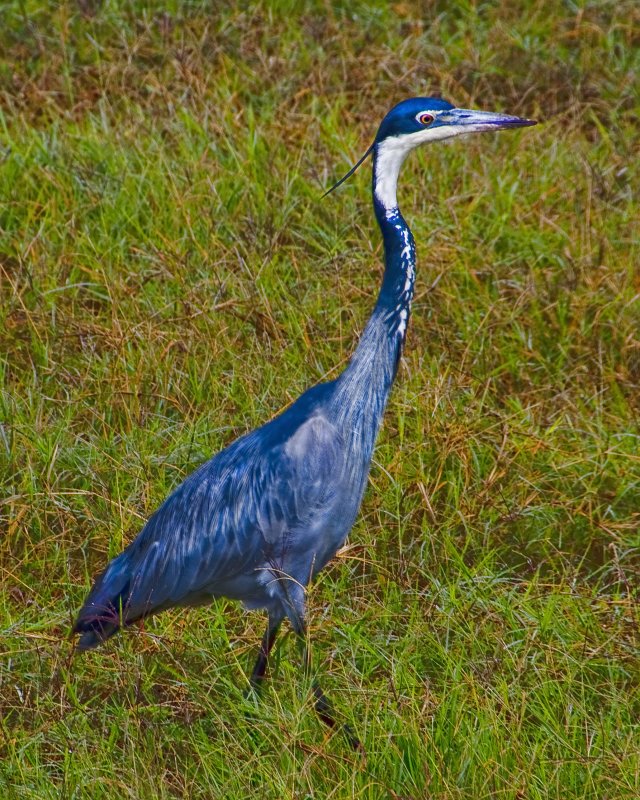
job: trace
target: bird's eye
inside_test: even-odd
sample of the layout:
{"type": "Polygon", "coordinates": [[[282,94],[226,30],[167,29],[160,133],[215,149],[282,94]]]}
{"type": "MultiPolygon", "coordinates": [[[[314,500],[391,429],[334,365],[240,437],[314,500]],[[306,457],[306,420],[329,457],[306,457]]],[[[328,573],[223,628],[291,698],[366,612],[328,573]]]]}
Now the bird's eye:
{"type": "Polygon", "coordinates": [[[418,121],[422,124],[426,126],[431,124],[434,120],[434,116],[427,112],[422,112],[418,117],[418,121]]]}

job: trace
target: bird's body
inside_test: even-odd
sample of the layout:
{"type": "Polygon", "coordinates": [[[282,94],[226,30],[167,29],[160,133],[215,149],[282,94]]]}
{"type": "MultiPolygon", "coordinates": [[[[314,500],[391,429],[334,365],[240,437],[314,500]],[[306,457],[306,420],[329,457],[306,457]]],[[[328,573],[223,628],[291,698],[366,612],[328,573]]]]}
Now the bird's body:
{"type": "MultiPolygon", "coordinates": [[[[90,592],[74,626],[82,650],[100,644],[122,626],[171,606],[200,605],[219,595],[242,601],[248,607],[267,609],[269,624],[251,680],[256,684],[264,675],[267,658],[282,619],[288,617],[298,635],[305,630],[305,589],[312,577],[327,564],[344,542],[356,518],[364,492],[376,438],[404,344],[414,287],[415,249],[413,237],[397,205],[396,188],[400,166],[409,151],[420,144],[471,132],[529,125],[533,122],[498,114],[460,110],[437,98],[417,98],[400,103],[384,118],[374,142],[365,155],[373,154],[373,208],[384,240],[385,270],[378,300],[348,366],[336,380],[310,388],[282,414],[234,442],[193,473],[167,499],[128,548],[111,561],[90,592]]],[[[333,722],[325,697],[316,689],[317,708],[324,721],[333,722]]]]}
{"type": "Polygon", "coordinates": [[[395,373],[405,334],[413,288],[414,249],[412,236],[399,215],[392,224],[405,243],[401,258],[388,264],[388,275],[377,305],[347,369],[337,380],[313,386],[276,418],[232,443],[193,473],[166,499],[131,545],[112,561],[94,587],[74,628],[81,633],[80,648],[90,648],[116,632],[121,623],[129,623],[170,606],[197,605],[219,595],[242,601],[249,608],[265,608],[272,619],[288,617],[299,633],[304,623],[304,588],[342,546],[356,518],[368,476],[374,444],[395,373]]]}

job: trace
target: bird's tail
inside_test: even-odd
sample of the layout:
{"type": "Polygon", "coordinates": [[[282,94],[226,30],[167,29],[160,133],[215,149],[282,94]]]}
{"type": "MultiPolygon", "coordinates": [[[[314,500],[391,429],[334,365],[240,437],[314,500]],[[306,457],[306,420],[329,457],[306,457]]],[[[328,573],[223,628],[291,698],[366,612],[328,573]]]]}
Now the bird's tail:
{"type": "Polygon", "coordinates": [[[79,613],[72,632],[81,635],[76,648],[82,651],[94,648],[116,634],[122,625],[132,623],[138,617],[131,613],[130,601],[131,595],[131,575],[125,552],[112,561],[101,576],[97,579],[79,613]]]}

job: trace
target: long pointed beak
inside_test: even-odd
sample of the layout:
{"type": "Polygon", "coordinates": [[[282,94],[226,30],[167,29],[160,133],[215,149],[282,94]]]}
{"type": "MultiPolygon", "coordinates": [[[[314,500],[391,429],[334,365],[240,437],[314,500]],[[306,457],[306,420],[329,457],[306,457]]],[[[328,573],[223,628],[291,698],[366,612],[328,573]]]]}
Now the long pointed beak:
{"type": "Polygon", "coordinates": [[[481,111],[465,109],[454,109],[438,115],[438,121],[443,124],[460,127],[462,132],[476,132],[524,127],[536,125],[538,121],[499,113],[481,111]]]}

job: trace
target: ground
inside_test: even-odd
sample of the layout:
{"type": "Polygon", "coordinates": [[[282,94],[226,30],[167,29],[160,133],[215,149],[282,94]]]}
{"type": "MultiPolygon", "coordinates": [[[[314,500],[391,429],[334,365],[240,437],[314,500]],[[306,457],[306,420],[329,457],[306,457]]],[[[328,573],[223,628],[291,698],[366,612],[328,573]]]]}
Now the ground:
{"type": "Polygon", "coordinates": [[[638,240],[640,13],[634,1],[340,2],[149,3],[87,0],[57,5],[26,0],[0,6],[0,512],[0,795],[4,798],[528,798],[637,798],[640,794],[638,579],[640,572],[640,373],[638,240]],[[385,420],[362,512],[345,549],[310,590],[310,635],[316,667],[338,710],[363,739],[365,757],[317,720],[293,635],[282,638],[261,703],[245,699],[247,679],[266,621],[230,603],[165,613],[86,655],[74,656],[69,629],[94,575],[129,541],[170,489],[213,452],[282,409],[310,384],[336,375],[348,358],[372,306],[381,274],[381,245],[370,208],[368,165],[324,201],[320,195],[366,150],[386,110],[404,97],[434,92],[461,106],[537,117],[544,124],[523,131],[473,137],[414,153],[401,174],[400,200],[418,247],[417,294],[405,352],[385,420]]]}

